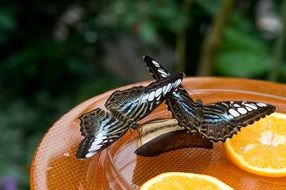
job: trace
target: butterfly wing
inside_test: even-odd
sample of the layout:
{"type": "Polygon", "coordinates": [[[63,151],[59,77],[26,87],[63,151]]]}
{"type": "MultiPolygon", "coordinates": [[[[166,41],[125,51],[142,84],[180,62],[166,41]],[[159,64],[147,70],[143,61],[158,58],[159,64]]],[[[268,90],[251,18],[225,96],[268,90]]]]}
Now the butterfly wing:
{"type": "Polygon", "coordinates": [[[125,133],[128,129],[129,125],[127,122],[123,122],[117,119],[107,112],[99,108],[96,109],[84,114],[80,117],[80,122],[81,132],[84,138],[80,144],[76,155],[78,159],[79,158],[87,158],[92,156],[107,147],[114,142],[125,133]]]}
{"type": "Polygon", "coordinates": [[[235,134],[239,132],[241,128],[253,123],[268,115],[272,114],[276,110],[275,106],[263,103],[252,102],[244,101],[227,101],[223,102],[219,102],[203,106],[203,119],[201,123],[197,129],[204,137],[212,141],[216,142],[220,141],[224,142],[227,138],[231,138],[235,134]]]}
{"type": "Polygon", "coordinates": [[[137,110],[138,109],[138,105],[140,102],[140,98],[144,88],[143,86],[138,86],[126,90],[120,91],[119,90],[114,92],[105,103],[105,107],[117,118],[121,120],[125,118],[135,118],[136,115],[139,114],[137,110]]]}
{"type": "Polygon", "coordinates": [[[164,78],[171,75],[171,73],[170,73],[155,60],[152,58],[148,56],[144,56],[143,58],[146,66],[154,79],[157,80],[162,79],[160,78],[164,78]]]}
{"type": "Polygon", "coordinates": [[[198,108],[200,108],[200,102],[194,102],[188,94],[183,88],[184,87],[180,87],[175,91],[177,92],[173,92],[171,96],[166,101],[168,108],[171,112],[173,117],[174,118],[178,121],[179,125],[185,128],[188,132],[195,133],[197,132],[197,127],[199,124],[199,119],[197,119],[202,117],[202,115],[198,108]]]}
{"type": "Polygon", "coordinates": [[[179,86],[184,75],[181,73],[177,73],[179,74],[174,74],[151,83],[145,87],[134,87],[130,89],[119,91],[114,92],[107,101],[105,105],[107,109],[119,119],[124,118],[132,119],[133,121],[137,121],[145,117],[159,105],[179,86]]]}

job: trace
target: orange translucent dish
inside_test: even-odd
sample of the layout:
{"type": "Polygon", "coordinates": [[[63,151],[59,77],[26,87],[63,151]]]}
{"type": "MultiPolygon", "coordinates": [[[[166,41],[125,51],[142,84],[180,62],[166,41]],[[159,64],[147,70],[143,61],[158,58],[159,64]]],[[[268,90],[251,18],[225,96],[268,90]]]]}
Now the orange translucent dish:
{"type": "MultiPolygon", "coordinates": [[[[78,160],[75,155],[78,145],[82,138],[79,128],[79,121],[78,117],[83,113],[93,109],[99,106],[102,107],[107,99],[113,91],[108,92],[94,97],[77,106],[62,117],[53,125],[43,138],[38,147],[35,153],[31,168],[30,181],[31,189],[124,189],[136,189],[146,181],[151,178],[163,172],[190,172],[210,175],[215,177],[226,183],[236,189],[286,189],[286,178],[274,178],[262,177],[243,171],[229,161],[226,156],[223,144],[219,143],[215,144],[213,149],[190,148],[186,148],[173,151],[154,157],[147,157],[137,156],[134,152],[137,148],[136,143],[140,137],[138,131],[130,130],[114,144],[100,153],[90,159],[84,160],[78,160]]],[[[268,82],[252,80],[229,78],[219,78],[207,77],[205,78],[186,78],[183,82],[183,86],[188,89],[194,99],[200,98],[205,103],[227,100],[249,100],[269,103],[275,105],[279,112],[286,113],[286,85],[268,82]]],[[[170,118],[170,114],[164,105],[161,106],[139,123],[143,124],[155,119],[159,119],[170,118]]],[[[120,89],[125,89],[132,86],[145,85],[149,82],[144,82],[123,87],[120,89]]]]}

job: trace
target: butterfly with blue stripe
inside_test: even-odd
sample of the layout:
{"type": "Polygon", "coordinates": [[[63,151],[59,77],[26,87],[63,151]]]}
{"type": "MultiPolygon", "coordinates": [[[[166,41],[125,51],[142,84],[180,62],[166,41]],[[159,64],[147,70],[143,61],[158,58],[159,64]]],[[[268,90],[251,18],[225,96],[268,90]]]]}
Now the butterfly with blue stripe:
{"type": "MultiPolygon", "coordinates": [[[[170,96],[166,101],[168,108],[172,113],[172,116],[178,120],[179,125],[185,128],[189,133],[199,133],[207,139],[213,142],[224,141],[240,131],[241,127],[247,126],[272,113],[276,110],[276,107],[272,105],[260,102],[242,101],[225,101],[204,105],[201,100],[194,101],[181,84],[170,96]]],[[[155,80],[160,80],[171,75],[168,71],[164,68],[155,60],[148,56],[144,56],[143,59],[148,69],[155,80]]]]}
{"type": "Polygon", "coordinates": [[[80,118],[80,122],[81,134],[85,137],[80,144],[76,156],[79,158],[87,158],[92,156],[109,146],[118,139],[131,128],[137,128],[138,126],[137,122],[145,117],[157,107],[180,85],[184,75],[183,73],[177,73],[155,81],[146,86],[139,86],[124,90],[118,90],[113,93],[106,102],[105,106],[110,112],[105,111],[101,108],[97,108],[87,113],[84,113],[80,118]]]}

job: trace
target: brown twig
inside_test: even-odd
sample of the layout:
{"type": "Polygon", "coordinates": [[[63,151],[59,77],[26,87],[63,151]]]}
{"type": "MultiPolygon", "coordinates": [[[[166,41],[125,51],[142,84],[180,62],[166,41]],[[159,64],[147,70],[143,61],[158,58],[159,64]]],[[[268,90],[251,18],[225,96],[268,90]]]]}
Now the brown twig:
{"type": "Polygon", "coordinates": [[[283,28],[279,35],[279,36],[276,41],[274,47],[273,60],[270,71],[269,76],[269,80],[276,81],[277,81],[279,77],[279,73],[281,69],[281,67],[283,60],[283,56],[285,51],[284,48],[285,50],[286,33],[285,35],[286,29],[286,1],[283,1],[282,10],[282,22],[283,28]]]}
{"type": "Polygon", "coordinates": [[[198,75],[211,75],[213,72],[213,63],[214,63],[217,51],[220,45],[221,37],[222,32],[230,16],[230,15],[235,3],[235,0],[225,0],[220,2],[222,2],[222,4],[220,9],[217,13],[214,19],[213,24],[209,32],[205,38],[203,42],[202,49],[200,57],[198,71],[198,75]]]}
{"type": "Polygon", "coordinates": [[[184,0],[181,8],[184,21],[184,22],[180,28],[177,33],[176,46],[176,68],[175,68],[177,72],[181,72],[185,71],[185,67],[186,61],[185,59],[186,55],[186,32],[187,26],[189,22],[189,16],[191,4],[192,1],[190,0],[184,0]]]}

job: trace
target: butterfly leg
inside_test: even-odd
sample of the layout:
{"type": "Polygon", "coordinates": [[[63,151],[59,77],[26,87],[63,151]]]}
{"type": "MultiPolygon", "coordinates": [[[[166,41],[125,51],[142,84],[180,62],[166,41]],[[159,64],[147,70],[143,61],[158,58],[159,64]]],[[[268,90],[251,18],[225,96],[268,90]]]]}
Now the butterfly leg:
{"type": "Polygon", "coordinates": [[[140,125],[137,123],[133,123],[131,127],[132,129],[136,129],[140,128],[140,125]]]}

